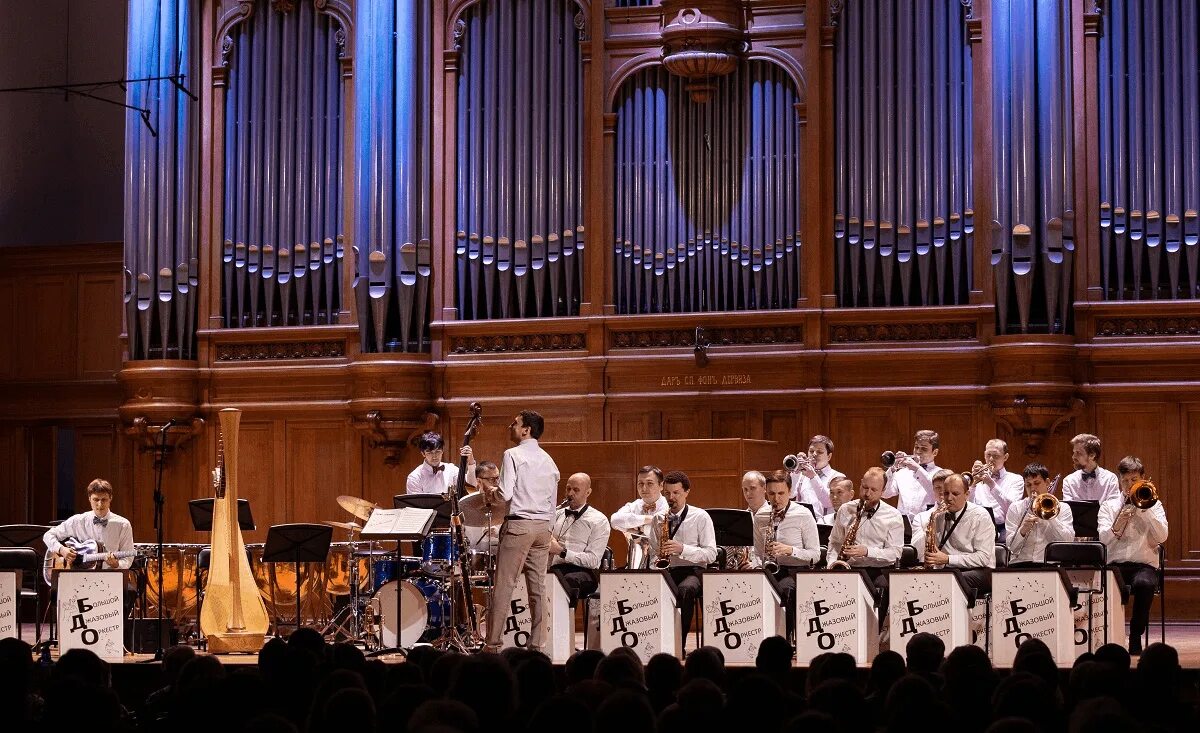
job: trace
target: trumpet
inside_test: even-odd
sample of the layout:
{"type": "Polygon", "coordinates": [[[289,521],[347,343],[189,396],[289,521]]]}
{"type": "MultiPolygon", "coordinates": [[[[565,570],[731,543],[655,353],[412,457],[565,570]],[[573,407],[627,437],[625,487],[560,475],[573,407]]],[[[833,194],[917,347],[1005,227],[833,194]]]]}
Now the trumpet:
{"type": "Polygon", "coordinates": [[[664,570],[670,567],[670,555],[664,548],[665,544],[671,539],[668,520],[669,514],[664,514],[660,530],[658,555],[652,564],[652,568],[658,570],[664,570]]]}
{"type": "Polygon", "coordinates": [[[783,462],[783,467],[790,472],[801,471],[812,467],[812,463],[807,454],[802,453],[798,454],[790,454],[784,457],[783,462]]]}
{"type": "Polygon", "coordinates": [[[1154,506],[1159,500],[1156,486],[1148,479],[1143,478],[1136,481],[1131,485],[1126,497],[1126,504],[1141,510],[1145,510],[1154,506]]]}
{"type": "Polygon", "coordinates": [[[991,465],[987,461],[976,460],[970,471],[961,474],[965,484],[969,486],[980,481],[995,478],[995,473],[991,465]]]}
{"type": "Polygon", "coordinates": [[[902,451],[884,451],[881,456],[881,463],[883,468],[890,469],[894,467],[898,462],[902,461],[910,456],[902,451]]]}

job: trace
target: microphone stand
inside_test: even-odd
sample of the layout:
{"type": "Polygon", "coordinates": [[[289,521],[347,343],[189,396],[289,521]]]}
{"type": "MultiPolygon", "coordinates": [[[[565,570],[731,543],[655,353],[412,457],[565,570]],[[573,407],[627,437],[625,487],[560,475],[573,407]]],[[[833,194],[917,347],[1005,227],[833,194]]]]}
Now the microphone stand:
{"type": "Polygon", "coordinates": [[[164,609],[163,568],[164,552],[163,523],[164,496],[162,491],[163,473],[166,457],[171,448],[167,443],[169,430],[176,423],[172,418],[160,430],[160,441],[156,449],[156,474],[154,494],[154,524],[156,532],[156,539],[158,563],[157,592],[157,620],[155,661],[162,661],[164,657],[163,640],[164,609]]]}

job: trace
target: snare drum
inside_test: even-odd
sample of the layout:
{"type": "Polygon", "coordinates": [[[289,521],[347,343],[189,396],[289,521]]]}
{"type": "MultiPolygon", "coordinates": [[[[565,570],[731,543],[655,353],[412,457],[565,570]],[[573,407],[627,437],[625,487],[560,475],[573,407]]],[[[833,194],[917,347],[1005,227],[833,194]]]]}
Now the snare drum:
{"type": "Polygon", "coordinates": [[[381,615],[380,643],[385,647],[396,647],[397,621],[396,602],[397,598],[396,583],[400,583],[402,617],[400,621],[400,647],[407,648],[420,641],[427,631],[441,628],[444,608],[446,600],[438,585],[428,580],[413,582],[405,580],[397,581],[393,580],[386,583],[375,593],[370,604],[372,611],[381,615]]]}
{"type": "Polygon", "coordinates": [[[422,541],[422,568],[426,574],[438,577],[443,577],[449,574],[452,567],[458,560],[458,550],[453,540],[453,534],[446,532],[434,532],[422,541]]]}

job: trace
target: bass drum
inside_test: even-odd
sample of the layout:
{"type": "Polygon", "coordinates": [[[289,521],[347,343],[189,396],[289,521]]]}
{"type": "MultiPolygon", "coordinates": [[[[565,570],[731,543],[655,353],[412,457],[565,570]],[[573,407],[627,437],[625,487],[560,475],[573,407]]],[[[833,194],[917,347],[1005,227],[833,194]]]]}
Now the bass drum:
{"type": "Polygon", "coordinates": [[[370,604],[370,613],[381,616],[380,643],[384,648],[395,648],[397,629],[397,581],[401,584],[401,609],[403,616],[399,619],[400,647],[407,648],[422,640],[426,632],[441,629],[443,610],[446,599],[437,584],[425,582],[420,585],[406,580],[401,581],[391,580],[381,586],[372,598],[370,604]]]}

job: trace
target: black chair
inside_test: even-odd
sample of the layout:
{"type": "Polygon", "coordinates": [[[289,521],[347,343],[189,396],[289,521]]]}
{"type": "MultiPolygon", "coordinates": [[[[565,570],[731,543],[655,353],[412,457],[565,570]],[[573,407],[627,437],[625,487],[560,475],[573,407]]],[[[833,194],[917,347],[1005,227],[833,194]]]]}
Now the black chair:
{"type": "Polygon", "coordinates": [[[907,515],[902,515],[903,525],[903,540],[906,545],[910,543],[912,538],[912,527],[910,519],[907,515]]]}
{"type": "Polygon", "coordinates": [[[21,635],[20,619],[22,603],[32,599],[35,606],[34,616],[35,620],[35,643],[40,643],[42,614],[40,589],[38,583],[43,567],[43,559],[34,549],[27,547],[0,547],[0,570],[15,570],[20,572],[20,583],[18,588],[16,624],[18,639],[21,635]]]}
{"type": "Polygon", "coordinates": [[[916,549],[912,544],[905,544],[902,549],[902,553],[898,562],[898,567],[902,569],[911,568],[920,565],[916,549]]]}
{"type": "Polygon", "coordinates": [[[995,547],[995,568],[1005,568],[1009,565],[1011,554],[1008,548],[1002,544],[997,544],[995,547]]]}
{"type": "Polygon", "coordinates": [[[1052,542],[1047,545],[1044,555],[1044,563],[1079,568],[1103,568],[1107,563],[1106,546],[1100,541],[1080,541],[1078,542],[1052,542]]]}
{"type": "Polygon", "coordinates": [[[706,568],[717,570],[724,569],[728,560],[726,548],[723,546],[718,546],[716,558],[713,563],[708,564],[706,568]]]}
{"type": "MultiPolygon", "coordinates": [[[[1158,547],[1157,585],[1156,592],[1159,596],[1160,616],[1160,641],[1165,644],[1165,546],[1161,544],[1158,547]]],[[[1148,624],[1144,634],[1145,647],[1150,644],[1150,630],[1148,624]]]]}

